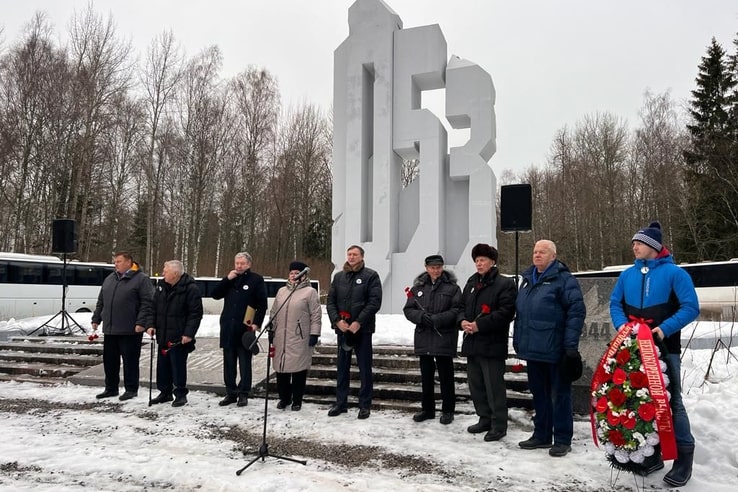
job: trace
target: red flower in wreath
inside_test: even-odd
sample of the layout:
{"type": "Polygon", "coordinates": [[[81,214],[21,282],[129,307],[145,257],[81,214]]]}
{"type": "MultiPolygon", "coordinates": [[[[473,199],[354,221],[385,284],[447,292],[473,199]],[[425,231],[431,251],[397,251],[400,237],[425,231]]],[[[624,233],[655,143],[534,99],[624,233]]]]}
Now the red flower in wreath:
{"type": "Polygon", "coordinates": [[[607,394],[609,400],[614,406],[618,407],[622,406],[625,402],[627,398],[624,392],[617,388],[612,388],[607,394]]]}
{"type": "Polygon", "coordinates": [[[607,412],[607,420],[610,425],[614,427],[620,424],[621,420],[620,415],[616,415],[616,414],[611,411],[613,410],[608,409],[607,412]]]}
{"type": "Polygon", "coordinates": [[[603,396],[598,399],[598,400],[596,404],[596,410],[601,413],[605,413],[607,411],[608,407],[608,402],[607,397],[603,396]]]}
{"type": "MultiPolygon", "coordinates": [[[[625,382],[627,378],[627,374],[626,373],[623,369],[619,368],[618,368],[613,372],[612,379],[613,383],[617,385],[621,385],[625,382]]],[[[618,406],[622,404],[621,402],[618,406]]]]}
{"type": "Polygon", "coordinates": [[[642,403],[638,408],[638,413],[641,418],[645,421],[650,422],[655,418],[656,412],[656,408],[654,404],[650,403],[642,403]]]}
{"type": "Polygon", "coordinates": [[[623,435],[620,431],[616,430],[611,430],[613,431],[610,431],[608,436],[610,441],[611,442],[616,446],[623,446],[627,443],[623,435]]]}
{"type": "Polygon", "coordinates": [[[635,428],[636,424],[635,413],[630,411],[627,415],[623,415],[621,418],[621,422],[624,427],[629,430],[633,430],[635,428]]]}
{"type": "Polygon", "coordinates": [[[648,386],[648,381],[647,377],[644,373],[640,372],[632,372],[629,377],[631,386],[636,389],[644,388],[648,386]]]}
{"type": "Polygon", "coordinates": [[[631,356],[630,351],[626,349],[619,351],[616,357],[616,361],[617,365],[622,367],[626,365],[630,360],[631,356]]]}

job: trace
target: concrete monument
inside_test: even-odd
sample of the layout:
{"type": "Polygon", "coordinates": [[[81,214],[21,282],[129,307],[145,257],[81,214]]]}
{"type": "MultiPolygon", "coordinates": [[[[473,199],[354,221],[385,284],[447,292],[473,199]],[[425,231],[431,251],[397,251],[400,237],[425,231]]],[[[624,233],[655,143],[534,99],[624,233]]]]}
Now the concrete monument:
{"type": "Polygon", "coordinates": [[[382,313],[400,313],[405,303],[404,289],[422,269],[422,259],[431,254],[443,254],[447,268],[455,271],[461,283],[475,271],[470,251],[478,241],[496,245],[496,178],[488,163],[495,151],[495,92],[491,77],[477,65],[455,56],[448,61],[446,41],[438,25],[403,29],[400,17],[381,0],[358,0],[349,8],[349,36],[334,52],[334,165],[332,259],[338,271],[344,265],[346,248],[353,243],[365,248],[367,264],[379,273],[384,291],[382,313]],[[421,92],[445,88],[446,103],[445,116],[453,129],[470,129],[470,136],[465,145],[448,150],[447,133],[442,123],[432,112],[421,108],[421,92]],[[403,188],[401,177],[403,160],[419,159],[419,172],[416,179],[403,188]]]}

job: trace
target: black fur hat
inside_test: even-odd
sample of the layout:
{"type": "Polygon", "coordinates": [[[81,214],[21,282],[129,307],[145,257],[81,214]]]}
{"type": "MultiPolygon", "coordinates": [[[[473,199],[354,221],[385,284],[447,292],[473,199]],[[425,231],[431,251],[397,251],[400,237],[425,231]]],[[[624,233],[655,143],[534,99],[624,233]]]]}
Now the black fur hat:
{"type": "Polygon", "coordinates": [[[473,260],[476,260],[477,257],[482,256],[486,257],[492,260],[496,263],[498,259],[498,253],[497,249],[490,245],[483,243],[478,243],[472,248],[471,255],[473,260]]]}

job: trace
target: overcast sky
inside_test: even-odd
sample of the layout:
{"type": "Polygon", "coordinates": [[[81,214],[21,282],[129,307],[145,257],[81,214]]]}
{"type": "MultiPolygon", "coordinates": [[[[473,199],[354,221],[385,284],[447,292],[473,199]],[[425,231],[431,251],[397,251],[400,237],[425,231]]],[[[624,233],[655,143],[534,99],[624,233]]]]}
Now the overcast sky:
{"type": "MultiPolygon", "coordinates": [[[[446,38],[449,56],[455,54],[478,64],[491,74],[497,93],[497,152],[490,162],[497,174],[506,169],[518,171],[545,164],[554,133],[565,125],[573,125],[585,115],[605,110],[625,119],[631,128],[638,126],[638,114],[646,89],[658,94],[669,90],[676,101],[683,104],[689,99],[699,62],[713,36],[731,53],[738,28],[738,3],[734,0],[561,0],[557,1],[537,0],[387,0],[387,4],[399,15],[405,28],[438,23],[446,38]]],[[[223,76],[230,77],[251,64],[262,66],[277,76],[285,106],[307,101],[328,110],[332,104],[333,51],[348,36],[347,10],[354,0],[208,0],[92,0],[95,10],[104,15],[113,14],[120,36],[130,39],[136,52],[142,56],[156,34],[170,28],[190,56],[215,43],[221,48],[224,58],[223,76]]],[[[2,50],[18,39],[23,27],[36,11],[45,11],[63,42],[72,12],[84,9],[88,0],[1,0],[0,26],[4,27],[2,50]]],[[[442,107],[441,94],[423,100],[436,100],[434,107],[442,107]]],[[[450,136],[453,143],[465,135],[450,136]]]]}

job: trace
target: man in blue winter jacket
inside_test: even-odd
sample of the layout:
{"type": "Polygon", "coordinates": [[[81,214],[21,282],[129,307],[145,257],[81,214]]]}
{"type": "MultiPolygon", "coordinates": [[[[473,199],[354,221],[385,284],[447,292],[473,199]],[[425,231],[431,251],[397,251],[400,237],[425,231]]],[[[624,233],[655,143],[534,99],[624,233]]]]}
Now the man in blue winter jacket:
{"type": "Polygon", "coordinates": [[[535,411],[533,436],[518,443],[522,449],[549,448],[549,456],[563,457],[570,451],[573,432],[572,380],[568,366],[572,364],[571,359],[579,361],[578,345],[586,314],[586,309],[579,283],[565,264],[556,259],[556,246],[551,240],[540,240],[534,246],[533,265],[524,271],[516,302],[517,315],[514,327],[513,346],[519,357],[527,361],[527,373],[535,411]]]}
{"type": "MultiPolygon", "coordinates": [[[[684,486],[691,477],[695,440],[691,433],[689,419],[681,398],[680,373],[681,329],[699,316],[699,303],[692,280],[688,273],[676,265],[671,254],[662,244],[661,225],[653,221],[649,226],[638,231],[632,238],[632,247],[635,258],[635,264],[621,273],[610,298],[610,311],[613,324],[619,331],[630,321],[629,316],[649,320],[654,337],[663,340],[666,349],[671,381],[670,403],[678,455],[670,472],[664,476],[664,481],[673,486],[684,486]]],[[[645,474],[664,468],[662,458],[658,455],[646,470],[645,474]]]]}

